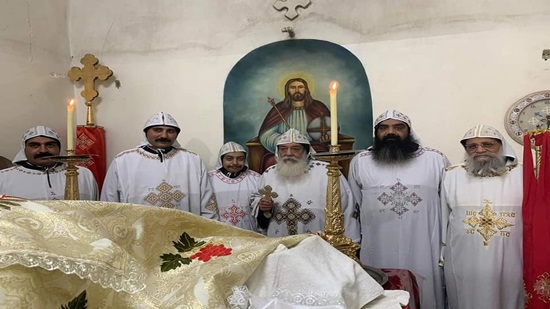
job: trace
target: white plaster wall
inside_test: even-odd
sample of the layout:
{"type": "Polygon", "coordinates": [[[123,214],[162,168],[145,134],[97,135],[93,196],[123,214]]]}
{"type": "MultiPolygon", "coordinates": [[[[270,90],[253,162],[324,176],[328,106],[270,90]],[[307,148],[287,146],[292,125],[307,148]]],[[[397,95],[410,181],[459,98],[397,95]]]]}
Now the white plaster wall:
{"type": "MultiPolygon", "coordinates": [[[[292,22],[271,7],[273,1],[161,0],[97,0],[92,3],[82,0],[72,0],[69,4],[69,31],[72,65],[77,65],[83,54],[92,53],[113,70],[122,87],[117,89],[112,81],[99,86],[101,101],[97,106],[97,123],[107,129],[108,162],[119,152],[136,145],[142,137],[141,129],[146,119],[154,113],[162,110],[173,114],[183,128],[179,141],[187,148],[200,154],[211,169],[214,165],[216,154],[223,138],[222,101],[225,78],[234,64],[248,52],[262,45],[288,38],[279,30],[287,26],[293,26],[298,38],[315,38],[341,44],[355,53],[365,66],[371,85],[375,115],[389,108],[397,108],[411,116],[414,129],[425,144],[443,151],[456,163],[463,155],[457,141],[467,129],[478,123],[492,124],[504,132],[503,119],[508,106],[530,92],[550,89],[550,63],[541,59],[542,49],[550,47],[550,2],[546,0],[507,1],[449,0],[371,1],[337,0],[312,0],[312,5],[292,22]]],[[[84,123],[84,113],[78,113],[79,123],[84,123]]],[[[78,83],[75,92],[79,93],[81,89],[78,83]]]]}
{"type": "Polygon", "coordinates": [[[12,160],[21,147],[21,137],[28,128],[38,125],[46,125],[55,129],[65,138],[66,126],[64,122],[66,110],[66,99],[72,95],[73,89],[72,84],[61,78],[53,78],[51,73],[61,72],[65,73],[70,64],[69,44],[67,22],[67,12],[68,2],[60,0],[36,0],[32,1],[6,0],[0,0],[0,150],[0,154],[12,160]]]}

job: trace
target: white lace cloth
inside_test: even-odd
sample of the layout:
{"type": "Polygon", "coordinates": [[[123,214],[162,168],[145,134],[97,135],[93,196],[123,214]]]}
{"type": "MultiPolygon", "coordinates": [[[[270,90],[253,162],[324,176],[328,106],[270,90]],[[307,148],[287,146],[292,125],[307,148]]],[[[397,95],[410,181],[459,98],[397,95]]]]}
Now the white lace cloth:
{"type": "MultiPolygon", "coordinates": [[[[329,309],[352,308],[360,308],[383,294],[383,288],[372,278],[366,273],[360,265],[334,248],[320,237],[314,236],[305,239],[298,245],[289,249],[281,245],[271,254],[266,257],[244,284],[248,289],[249,307],[244,303],[244,307],[234,307],[236,308],[320,308],[329,309]]],[[[246,290],[239,290],[240,295],[247,295],[246,290]]],[[[233,301],[238,303],[243,298],[235,297],[233,301]]]]}
{"type": "MultiPolygon", "coordinates": [[[[255,296],[251,294],[246,286],[233,287],[233,294],[227,299],[230,305],[230,309],[321,309],[340,309],[347,308],[341,298],[327,295],[317,295],[312,292],[303,292],[293,293],[289,291],[278,290],[268,299],[255,296]]],[[[408,304],[410,296],[408,292],[400,290],[385,290],[383,294],[363,307],[363,309],[400,309],[408,304]]]]}
{"type": "Polygon", "coordinates": [[[228,299],[231,309],[299,309],[303,308],[336,309],[342,309],[346,308],[344,303],[341,297],[324,294],[317,294],[313,292],[301,291],[303,292],[293,292],[286,290],[277,290],[270,298],[264,298],[253,295],[249,292],[246,286],[233,287],[233,294],[228,299]]]}

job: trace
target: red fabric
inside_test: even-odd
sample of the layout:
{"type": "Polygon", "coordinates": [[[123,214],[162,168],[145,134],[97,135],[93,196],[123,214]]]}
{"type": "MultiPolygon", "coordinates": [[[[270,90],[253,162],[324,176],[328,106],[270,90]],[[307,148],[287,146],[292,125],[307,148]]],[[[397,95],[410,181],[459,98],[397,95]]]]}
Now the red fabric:
{"type": "Polygon", "coordinates": [[[381,269],[388,277],[388,281],[382,286],[386,290],[403,290],[409,292],[410,296],[409,305],[402,308],[409,309],[420,309],[420,303],[419,290],[417,282],[413,273],[408,270],[402,269],[381,269]]]}
{"type": "Polygon", "coordinates": [[[92,159],[82,164],[84,166],[91,170],[95,178],[98,185],[99,193],[101,190],[106,173],[106,156],[105,133],[103,127],[91,126],[77,126],[76,154],[88,154],[92,155],[92,159]]]}
{"type": "Polygon", "coordinates": [[[538,180],[534,175],[534,165],[531,148],[530,136],[526,135],[524,139],[524,192],[522,209],[524,226],[523,236],[524,274],[524,281],[526,290],[525,309],[545,309],[550,308],[550,202],[549,198],[550,172],[550,132],[535,135],[535,145],[541,146],[541,160],[538,180]]]}

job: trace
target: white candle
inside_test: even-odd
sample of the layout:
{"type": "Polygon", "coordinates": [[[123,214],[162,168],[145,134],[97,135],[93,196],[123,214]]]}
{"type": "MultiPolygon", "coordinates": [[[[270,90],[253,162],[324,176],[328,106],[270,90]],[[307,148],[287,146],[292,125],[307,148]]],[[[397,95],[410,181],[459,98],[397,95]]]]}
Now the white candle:
{"type": "Polygon", "coordinates": [[[337,90],[339,85],[337,81],[332,81],[329,88],[330,90],[330,116],[331,122],[330,126],[331,136],[331,145],[338,145],[338,132],[337,109],[337,90]]]}
{"type": "Polygon", "coordinates": [[[74,134],[75,136],[74,127],[74,110],[75,106],[74,99],[72,99],[67,106],[67,150],[74,150],[74,134]]]}

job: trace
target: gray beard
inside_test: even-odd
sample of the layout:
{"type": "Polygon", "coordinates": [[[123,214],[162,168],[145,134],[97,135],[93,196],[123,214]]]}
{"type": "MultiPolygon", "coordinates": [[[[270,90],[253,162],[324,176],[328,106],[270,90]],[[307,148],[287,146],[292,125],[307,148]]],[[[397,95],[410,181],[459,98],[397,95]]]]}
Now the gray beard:
{"type": "Polygon", "coordinates": [[[298,182],[304,178],[309,168],[309,161],[307,157],[304,157],[300,159],[292,158],[283,158],[277,157],[277,167],[276,165],[277,178],[284,181],[291,182],[298,182]]]}
{"type": "Polygon", "coordinates": [[[496,176],[501,175],[507,171],[508,169],[506,165],[506,158],[500,153],[498,154],[489,154],[493,157],[486,161],[478,161],[474,159],[472,155],[466,155],[465,163],[465,167],[466,171],[477,177],[485,177],[496,176]]]}

